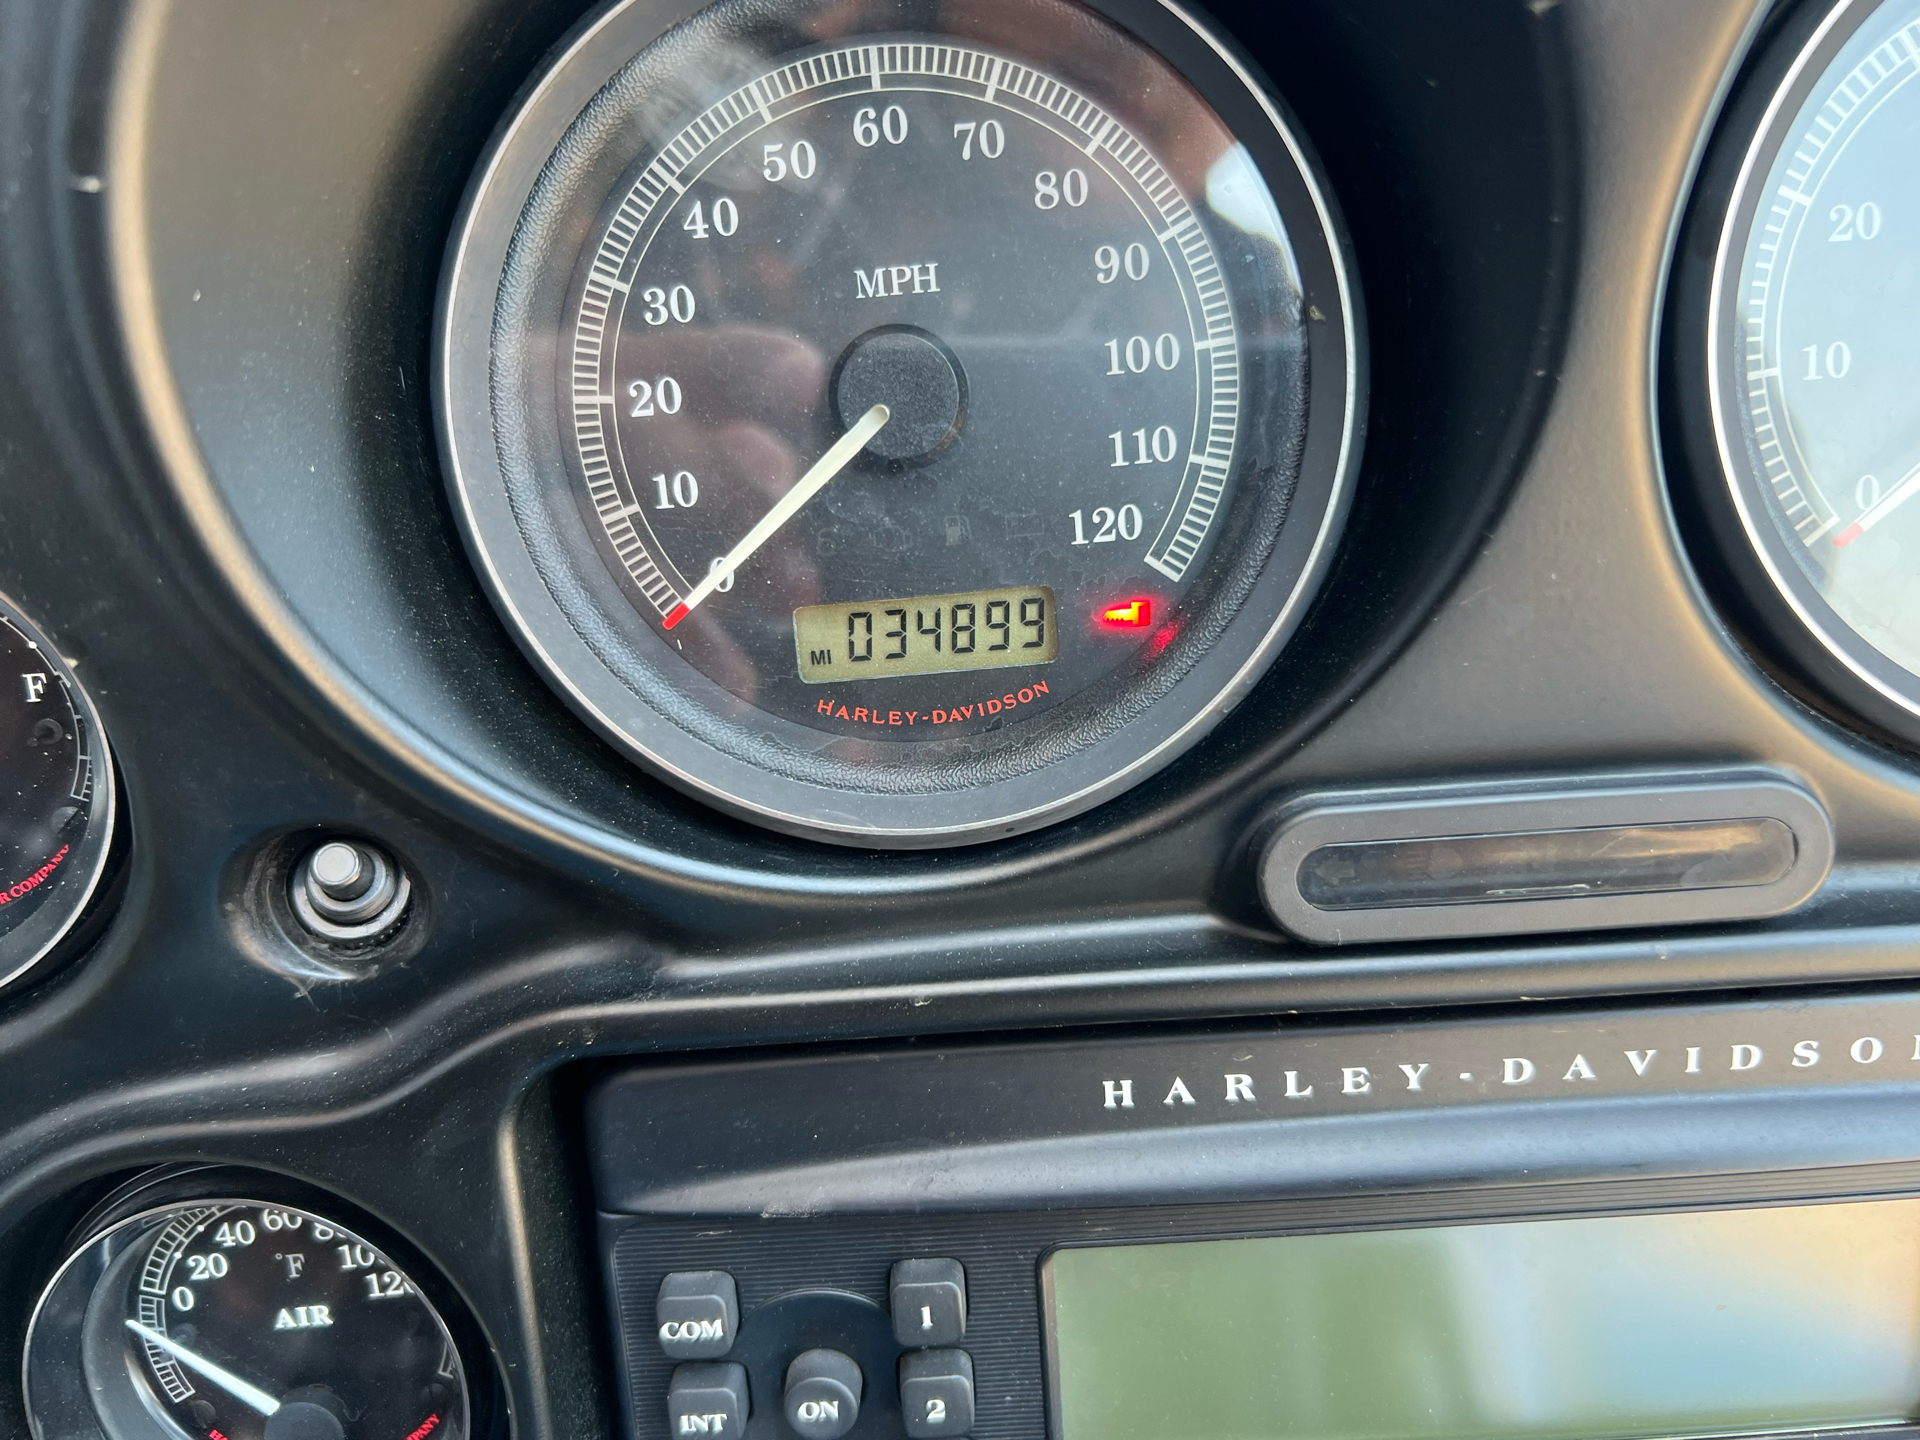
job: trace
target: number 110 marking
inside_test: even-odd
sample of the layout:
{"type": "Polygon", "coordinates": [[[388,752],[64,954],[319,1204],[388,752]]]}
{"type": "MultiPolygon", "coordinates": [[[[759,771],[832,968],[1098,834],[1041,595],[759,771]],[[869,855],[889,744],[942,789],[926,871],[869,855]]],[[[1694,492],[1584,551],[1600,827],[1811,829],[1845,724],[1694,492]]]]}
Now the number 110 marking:
{"type": "Polygon", "coordinates": [[[1177,437],[1171,427],[1163,425],[1153,430],[1150,443],[1147,430],[1143,428],[1132,432],[1136,454],[1130,461],[1126,456],[1123,431],[1110,432],[1109,438],[1114,446],[1114,457],[1109,468],[1123,467],[1133,464],[1147,464],[1150,460],[1165,463],[1173,459],[1177,450],[1177,437]]]}

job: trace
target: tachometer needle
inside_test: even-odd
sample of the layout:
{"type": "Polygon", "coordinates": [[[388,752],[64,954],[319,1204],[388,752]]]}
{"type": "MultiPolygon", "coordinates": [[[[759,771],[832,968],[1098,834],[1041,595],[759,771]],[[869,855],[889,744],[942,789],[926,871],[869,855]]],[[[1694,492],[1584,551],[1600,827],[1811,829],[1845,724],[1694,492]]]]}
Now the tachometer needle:
{"type": "Polygon", "coordinates": [[[875,404],[847,431],[708,573],[664,619],[665,629],[673,629],[849,463],[887,423],[891,413],[885,404],[875,404]]]}
{"type": "Polygon", "coordinates": [[[192,1352],[163,1334],[129,1318],[125,1322],[128,1328],[177,1359],[264,1416],[272,1416],[281,1408],[280,1403],[272,1396],[232,1374],[218,1365],[192,1352]]]}
{"type": "Polygon", "coordinates": [[[1920,491],[1920,464],[1906,473],[1894,488],[1863,512],[1833,539],[1834,547],[1844,547],[1851,543],[1920,491]]]}

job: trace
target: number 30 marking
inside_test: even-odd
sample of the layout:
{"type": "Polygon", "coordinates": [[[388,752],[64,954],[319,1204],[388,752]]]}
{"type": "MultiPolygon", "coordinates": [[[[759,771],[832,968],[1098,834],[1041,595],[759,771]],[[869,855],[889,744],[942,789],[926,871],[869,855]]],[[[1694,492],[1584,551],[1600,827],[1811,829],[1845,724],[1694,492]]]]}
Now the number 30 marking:
{"type": "Polygon", "coordinates": [[[655,326],[663,325],[670,318],[682,324],[689,323],[694,317],[696,306],[694,294],[685,284],[672,286],[671,293],[658,286],[649,287],[641,293],[645,303],[644,318],[647,324],[655,326]]]}

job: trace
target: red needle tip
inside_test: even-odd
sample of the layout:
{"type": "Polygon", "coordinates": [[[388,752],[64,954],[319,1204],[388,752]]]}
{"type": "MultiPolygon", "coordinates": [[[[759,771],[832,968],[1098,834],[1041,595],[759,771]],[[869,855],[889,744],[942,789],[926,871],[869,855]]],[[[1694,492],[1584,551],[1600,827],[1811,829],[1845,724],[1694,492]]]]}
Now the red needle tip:
{"type": "Polygon", "coordinates": [[[670,630],[676,627],[690,612],[686,604],[678,604],[665,618],[663,623],[665,629],[670,630]]]}
{"type": "Polygon", "coordinates": [[[1864,532],[1864,527],[1856,522],[1848,527],[1835,537],[1833,543],[1835,547],[1844,547],[1860,537],[1864,532]]]}

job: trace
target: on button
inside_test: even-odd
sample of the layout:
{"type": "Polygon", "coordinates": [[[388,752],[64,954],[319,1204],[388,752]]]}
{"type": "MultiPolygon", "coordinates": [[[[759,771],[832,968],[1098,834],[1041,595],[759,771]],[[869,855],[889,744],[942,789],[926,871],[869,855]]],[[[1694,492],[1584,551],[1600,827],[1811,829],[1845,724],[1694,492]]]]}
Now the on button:
{"type": "Polygon", "coordinates": [[[801,1353],[790,1365],[785,1376],[784,1407],[787,1424],[798,1434],[813,1440],[836,1440],[852,1428],[857,1421],[864,1384],[862,1373],[853,1358],[831,1349],[814,1349],[801,1353]]]}

